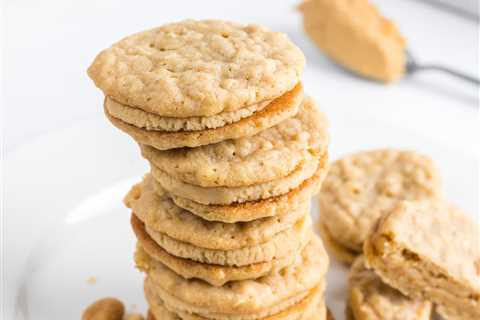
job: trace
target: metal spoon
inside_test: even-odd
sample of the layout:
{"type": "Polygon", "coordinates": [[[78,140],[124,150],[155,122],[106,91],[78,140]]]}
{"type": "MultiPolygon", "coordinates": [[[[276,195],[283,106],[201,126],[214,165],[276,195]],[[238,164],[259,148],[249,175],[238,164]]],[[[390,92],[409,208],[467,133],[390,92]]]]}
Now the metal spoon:
{"type": "Polygon", "coordinates": [[[412,54],[407,50],[406,53],[407,58],[406,69],[407,74],[412,74],[417,72],[422,71],[430,70],[443,72],[456,77],[463,80],[478,86],[480,86],[480,79],[475,77],[453,69],[445,66],[434,64],[419,64],[412,54]]]}

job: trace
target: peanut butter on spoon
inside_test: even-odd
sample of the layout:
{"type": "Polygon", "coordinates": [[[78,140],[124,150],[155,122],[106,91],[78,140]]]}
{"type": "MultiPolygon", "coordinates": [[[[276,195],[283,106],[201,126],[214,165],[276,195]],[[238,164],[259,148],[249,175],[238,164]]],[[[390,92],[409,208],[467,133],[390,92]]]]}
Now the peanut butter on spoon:
{"type": "Polygon", "coordinates": [[[367,78],[387,83],[397,80],[405,74],[406,60],[406,42],[394,23],[381,16],[377,9],[367,0],[305,0],[299,7],[304,17],[304,29],[309,36],[323,52],[333,60],[351,71],[367,78]]]}

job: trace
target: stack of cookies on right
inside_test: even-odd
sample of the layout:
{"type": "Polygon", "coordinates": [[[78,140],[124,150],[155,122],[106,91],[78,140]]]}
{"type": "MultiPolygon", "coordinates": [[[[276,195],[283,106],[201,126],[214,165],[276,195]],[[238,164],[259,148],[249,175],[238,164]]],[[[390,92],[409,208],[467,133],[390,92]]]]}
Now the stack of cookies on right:
{"type": "Polygon", "coordinates": [[[329,253],[338,260],[351,266],[348,282],[348,298],[346,310],[347,319],[366,320],[413,320],[432,319],[435,310],[444,319],[480,320],[480,229],[466,214],[443,198],[440,176],[431,158],[416,152],[390,149],[367,151],[349,155],[334,162],[324,182],[319,198],[320,210],[319,229],[329,253]]]}

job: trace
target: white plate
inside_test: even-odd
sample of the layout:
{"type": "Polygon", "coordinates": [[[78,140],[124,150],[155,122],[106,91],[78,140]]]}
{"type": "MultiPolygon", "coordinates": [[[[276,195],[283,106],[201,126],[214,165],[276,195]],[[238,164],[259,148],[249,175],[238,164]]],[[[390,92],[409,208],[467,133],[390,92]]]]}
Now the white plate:
{"type": "MultiPolygon", "coordinates": [[[[147,168],[145,161],[141,159],[136,145],[126,136],[109,126],[104,119],[93,119],[81,123],[67,130],[42,137],[8,154],[5,165],[6,179],[6,252],[5,304],[7,319],[45,319],[52,320],[79,319],[83,308],[96,299],[106,296],[115,296],[125,301],[129,310],[146,311],[142,289],[142,276],[134,267],[132,258],[135,240],[129,225],[129,212],[121,203],[122,197],[133,183],[139,180],[147,168]],[[91,284],[86,280],[95,276],[98,282],[91,284]]],[[[443,174],[446,194],[462,208],[474,214],[478,222],[478,174],[477,159],[436,145],[420,136],[382,124],[374,123],[368,119],[331,119],[332,135],[331,158],[350,152],[377,147],[392,147],[416,149],[428,154],[436,160],[443,174]]],[[[333,262],[328,277],[328,304],[338,319],[344,319],[345,281],[346,269],[333,262]]]]}

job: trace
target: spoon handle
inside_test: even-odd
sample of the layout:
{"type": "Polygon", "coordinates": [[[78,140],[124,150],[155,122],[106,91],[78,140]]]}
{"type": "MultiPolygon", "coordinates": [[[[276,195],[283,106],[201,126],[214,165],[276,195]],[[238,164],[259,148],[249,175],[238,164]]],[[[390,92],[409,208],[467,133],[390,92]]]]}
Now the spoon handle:
{"type": "Polygon", "coordinates": [[[451,75],[463,80],[471,83],[475,85],[480,86],[480,79],[462,72],[455,70],[451,68],[440,65],[431,64],[427,64],[425,65],[416,65],[416,66],[412,71],[417,72],[415,71],[429,70],[440,71],[451,75]]]}

